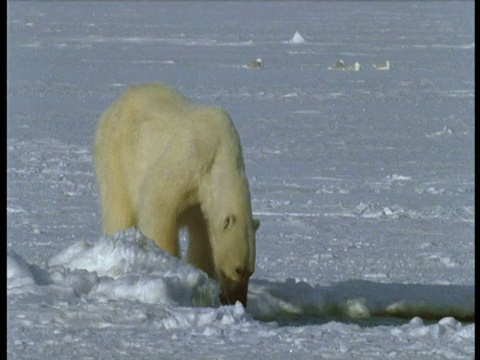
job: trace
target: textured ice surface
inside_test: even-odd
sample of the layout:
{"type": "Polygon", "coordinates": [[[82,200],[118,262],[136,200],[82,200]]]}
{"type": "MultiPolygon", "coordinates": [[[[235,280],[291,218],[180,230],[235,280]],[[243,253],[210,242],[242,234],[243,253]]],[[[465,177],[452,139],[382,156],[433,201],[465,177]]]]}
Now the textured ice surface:
{"type": "Polygon", "coordinates": [[[7,352],[9,358],[99,358],[237,359],[320,358],[473,358],[476,326],[469,321],[474,314],[474,100],[474,2],[243,3],[7,3],[7,352]],[[130,84],[163,80],[197,102],[227,107],[240,133],[255,213],[262,223],[257,238],[257,264],[250,288],[248,307],[199,307],[213,300],[218,287],[199,271],[165,255],[132,230],[112,238],[102,238],[92,157],[93,136],[100,114],[130,84]],[[341,58],[347,64],[362,63],[360,72],[331,71],[327,68],[341,58]],[[250,71],[243,66],[258,57],[265,65],[262,71],[250,71]],[[372,65],[390,61],[391,71],[377,71],[372,65]],[[297,31],[306,41],[300,44],[288,43],[297,31]]]}

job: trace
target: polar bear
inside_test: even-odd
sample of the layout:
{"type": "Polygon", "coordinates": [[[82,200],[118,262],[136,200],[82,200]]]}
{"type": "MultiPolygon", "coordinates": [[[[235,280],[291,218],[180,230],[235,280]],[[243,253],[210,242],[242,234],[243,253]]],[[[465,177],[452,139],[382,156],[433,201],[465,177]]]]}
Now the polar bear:
{"type": "Polygon", "coordinates": [[[151,83],[132,87],[107,109],[100,120],[95,137],[94,154],[95,167],[100,194],[103,229],[107,235],[135,226],[146,236],[154,240],[158,246],[176,256],[180,256],[178,236],[180,228],[186,227],[189,234],[188,261],[219,282],[221,290],[220,300],[224,304],[233,304],[239,300],[245,307],[247,302],[248,282],[255,269],[255,233],[260,223],[252,217],[251,199],[244,164],[239,136],[228,113],[220,108],[196,105],[174,90],[160,83],[151,83]]]}

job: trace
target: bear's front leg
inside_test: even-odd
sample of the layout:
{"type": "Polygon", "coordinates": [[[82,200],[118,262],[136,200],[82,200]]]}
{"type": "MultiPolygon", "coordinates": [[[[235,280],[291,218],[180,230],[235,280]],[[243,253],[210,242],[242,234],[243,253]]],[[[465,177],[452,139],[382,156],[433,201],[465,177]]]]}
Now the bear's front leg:
{"type": "Polygon", "coordinates": [[[179,236],[179,218],[182,212],[189,207],[195,202],[196,187],[192,182],[193,176],[185,166],[180,166],[182,158],[176,153],[171,154],[166,152],[161,162],[157,163],[157,166],[148,173],[141,189],[141,194],[139,200],[138,211],[139,215],[138,222],[138,227],[143,234],[156,242],[159,247],[175,256],[180,257],[179,236]]]}
{"type": "Polygon", "coordinates": [[[157,199],[152,197],[143,203],[143,205],[139,212],[138,228],[146,237],[155,241],[155,242],[162,250],[167,251],[173,256],[180,257],[178,228],[176,218],[176,214],[172,214],[168,206],[157,199]]]}
{"type": "Polygon", "coordinates": [[[187,226],[189,237],[189,241],[187,255],[187,259],[189,263],[202,270],[211,278],[216,279],[216,274],[212,250],[209,237],[208,223],[201,209],[200,205],[195,205],[185,211],[181,219],[181,224],[187,226]]]}

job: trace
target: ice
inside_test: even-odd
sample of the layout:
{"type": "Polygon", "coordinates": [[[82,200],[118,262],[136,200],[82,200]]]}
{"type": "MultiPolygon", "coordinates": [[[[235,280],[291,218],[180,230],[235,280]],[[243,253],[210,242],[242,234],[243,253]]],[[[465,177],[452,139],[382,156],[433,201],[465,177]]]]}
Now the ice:
{"type": "MultiPolygon", "coordinates": [[[[146,3],[7,2],[7,357],[14,359],[103,359],[116,358],[207,359],[351,358],[366,359],[472,359],[475,355],[475,154],[474,1],[456,3],[434,2],[377,2],[233,3],[146,3]],[[195,101],[227,108],[240,134],[255,216],[263,223],[258,233],[256,270],[250,282],[247,307],[218,305],[218,285],[197,269],[163,252],[134,229],[103,237],[92,151],[93,138],[100,114],[130,85],[152,81],[163,81],[195,101]],[[327,68],[342,59],[346,67],[355,71],[331,71],[327,68]]],[[[182,254],[188,239],[182,237],[182,254]]]]}
{"type": "MultiPolygon", "coordinates": [[[[198,306],[219,307],[219,287],[202,272],[162,251],[138,231],[132,228],[123,233],[119,232],[114,236],[101,238],[94,244],[81,243],[75,244],[50,258],[46,270],[28,264],[14,252],[9,253],[7,277],[10,289],[26,285],[51,285],[71,287],[76,294],[101,301],[114,300],[126,300],[156,305],[189,307],[198,306]]],[[[355,319],[389,315],[404,318],[419,315],[429,318],[441,318],[444,313],[463,319],[474,319],[474,287],[431,286],[415,284],[379,284],[368,281],[348,281],[325,287],[291,279],[279,283],[253,279],[250,288],[247,312],[257,319],[271,320],[285,316],[297,317],[304,316],[315,316],[319,317],[342,316],[355,319]]],[[[220,322],[225,325],[244,315],[244,308],[238,304],[233,307],[233,319],[226,315],[220,322]]],[[[202,315],[203,320],[211,315],[202,315]]],[[[172,327],[171,319],[166,322],[172,327]]]]}
{"type": "Polygon", "coordinates": [[[34,276],[28,264],[17,254],[13,251],[9,251],[7,254],[7,289],[9,289],[25,285],[30,285],[35,284],[34,276]]]}
{"type": "Polygon", "coordinates": [[[300,44],[305,43],[305,41],[301,34],[300,34],[297,30],[294,35],[288,42],[288,43],[293,44],[300,44]]]}

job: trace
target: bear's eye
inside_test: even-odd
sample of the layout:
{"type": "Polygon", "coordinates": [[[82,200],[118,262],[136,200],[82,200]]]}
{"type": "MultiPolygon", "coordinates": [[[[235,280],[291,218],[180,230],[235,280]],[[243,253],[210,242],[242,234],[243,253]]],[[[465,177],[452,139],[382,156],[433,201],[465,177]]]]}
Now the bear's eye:
{"type": "Polygon", "coordinates": [[[232,227],[236,220],[234,215],[233,214],[228,214],[224,220],[223,227],[224,231],[225,230],[232,227]]]}

